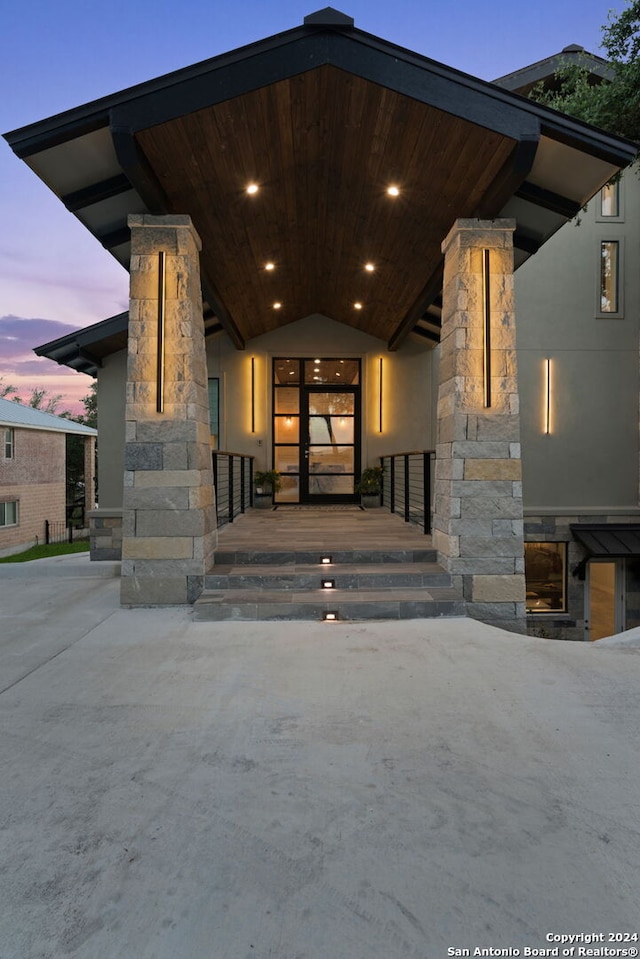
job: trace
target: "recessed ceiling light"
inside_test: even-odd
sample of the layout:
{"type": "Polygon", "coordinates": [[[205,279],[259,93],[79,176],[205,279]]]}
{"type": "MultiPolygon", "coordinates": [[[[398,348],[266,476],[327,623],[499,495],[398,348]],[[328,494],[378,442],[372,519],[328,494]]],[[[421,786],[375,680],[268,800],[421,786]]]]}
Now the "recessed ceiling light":
{"type": "Polygon", "coordinates": [[[273,305],[273,309],[277,310],[281,309],[282,305],[282,303],[280,302],[275,302],[273,305]]]}
{"type": "Polygon", "coordinates": [[[295,370],[290,370],[289,373],[289,375],[295,375],[295,370]]]}
{"type": "Polygon", "coordinates": [[[395,197],[399,196],[400,193],[399,186],[391,184],[387,189],[387,194],[390,196],[395,197]]]}
{"type": "Polygon", "coordinates": [[[375,265],[371,262],[367,262],[364,267],[365,271],[369,272],[371,273],[375,271],[375,265]]]}
{"type": "Polygon", "coordinates": [[[246,190],[247,194],[251,195],[255,195],[259,190],[259,186],[254,182],[252,182],[247,185],[246,190]]]}
{"type": "Polygon", "coordinates": [[[275,264],[270,261],[266,263],[264,267],[266,271],[273,271],[275,268],[275,264]]]}
{"type": "Polygon", "coordinates": [[[356,310],[361,310],[363,305],[362,304],[361,302],[355,302],[353,305],[356,310]]]}
{"type": "Polygon", "coordinates": [[[319,359],[314,359],[314,363],[317,364],[318,364],[322,361],[319,359]]]}

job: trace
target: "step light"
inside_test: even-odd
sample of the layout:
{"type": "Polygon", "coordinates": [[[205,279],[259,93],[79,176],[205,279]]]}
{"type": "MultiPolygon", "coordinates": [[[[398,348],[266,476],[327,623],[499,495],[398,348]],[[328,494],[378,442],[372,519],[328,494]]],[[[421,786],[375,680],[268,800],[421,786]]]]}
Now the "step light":
{"type": "Polygon", "coordinates": [[[326,622],[334,622],[339,620],[338,611],[324,611],[322,619],[326,622]]]}
{"type": "Polygon", "coordinates": [[[320,564],[323,565],[331,565],[332,563],[332,557],[329,555],[324,555],[320,557],[320,564]]]}
{"type": "Polygon", "coordinates": [[[335,587],[335,580],[331,579],[323,579],[321,584],[323,589],[334,589],[335,587]]]}

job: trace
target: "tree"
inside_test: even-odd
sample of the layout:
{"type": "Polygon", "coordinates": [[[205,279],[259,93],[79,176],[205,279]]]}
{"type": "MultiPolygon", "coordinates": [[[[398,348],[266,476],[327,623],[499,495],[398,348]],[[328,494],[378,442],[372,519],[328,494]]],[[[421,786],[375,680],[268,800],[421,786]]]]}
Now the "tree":
{"type": "Polygon", "coordinates": [[[69,411],[58,412],[58,407],[62,398],[62,394],[52,394],[47,390],[34,387],[29,398],[26,405],[39,410],[56,415],[63,416],[67,418],[71,418],[69,411]]]}
{"type": "Polygon", "coordinates": [[[90,386],[88,394],[81,400],[86,412],[76,417],[77,421],[93,428],[97,428],[97,382],[94,380],[90,386]]]}
{"type": "MultiPolygon", "coordinates": [[[[29,398],[25,401],[20,394],[18,388],[13,385],[4,381],[4,377],[0,377],[0,398],[11,398],[14,402],[23,404],[39,410],[69,419],[77,419],[67,410],[58,411],[58,407],[62,399],[62,394],[53,394],[43,388],[32,388],[29,398]]],[[[81,417],[78,421],[85,422],[81,417]]]]}
{"type": "Polygon", "coordinates": [[[532,91],[530,97],[555,109],[576,117],[615,134],[640,142],[640,0],[626,0],[626,8],[620,13],[609,11],[608,21],[602,28],[602,46],[611,69],[610,79],[598,80],[589,68],[587,57],[584,64],[568,64],[556,73],[553,89],[539,83],[532,91]]]}
{"type": "Polygon", "coordinates": [[[0,398],[6,398],[12,395],[17,393],[17,388],[11,384],[5,383],[4,377],[0,376],[0,398]]]}

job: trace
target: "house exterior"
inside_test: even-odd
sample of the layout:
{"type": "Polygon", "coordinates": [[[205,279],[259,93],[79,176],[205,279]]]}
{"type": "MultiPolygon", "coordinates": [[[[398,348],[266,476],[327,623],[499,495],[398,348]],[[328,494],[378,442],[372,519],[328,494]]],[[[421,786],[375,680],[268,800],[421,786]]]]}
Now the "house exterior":
{"type": "Polygon", "coordinates": [[[36,544],[45,542],[45,527],[47,522],[58,528],[66,527],[66,437],[72,435],[84,439],[85,509],[92,509],[94,505],[95,441],[96,429],[0,397],[0,429],[2,433],[2,448],[0,454],[0,555],[11,555],[22,551],[36,544]]]}
{"type": "MultiPolygon", "coordinates": [[[[640,550],[638,401],[640,394],[639,363],[640,279],[635,265],[640,245],[640,187],[635,167],[601,189],[572,222],[560,231],[516,274],[517,342],[521,401],[525,550],[528,561],[527,625],[530,633],[557,638],[596,639],[640,625],[640,550]]],[[[574,44],[555,55],[495,81],[505,88],[526,94],[535,83],[552,83],[554,73],[568,62],[577,62],[597,77],[608,77],[607,62],[574,44]]]]}
{"type": "Polygon", "coordinates": [[[101,444],[100,509],[93,513],[93,556],[122,557],[122,603],[192,602],[214,553],[215,527],[211,449],[255,456],[257,468],[276,467],[284,476],[281,504],[353,500],[359,470],[401,450],[436,450],[433,539],[441,563],[459,585],[471,616],[519,631],[528,629],[563,638],[585,638],[585,592],[596,558],[572,527],[638,522],[638,375],[636,290],[611,283],[611,262],[632,244],[613,246],[632,222],[635,201],[625,183],[625,215],[600,220],[609,200],[596,199],[583,218],[583,232],[566,225],[635,155],[635,146],[524,99],[503,85],[485,83],[357,30],[350,18],[329,8],[307,17],[302,27],[6,135],[11,146],[131,273],[130,311],[38,348],[36,352],[97,376],[101,444]]]}

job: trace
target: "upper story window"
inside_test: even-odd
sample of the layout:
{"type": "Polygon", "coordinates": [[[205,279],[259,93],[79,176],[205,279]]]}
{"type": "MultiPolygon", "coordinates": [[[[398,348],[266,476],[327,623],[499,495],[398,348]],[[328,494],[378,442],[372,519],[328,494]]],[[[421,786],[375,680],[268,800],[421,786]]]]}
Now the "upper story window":
{"type": "Polygon", "coordinates": [[[15,443],[14,428],[5,428],[4,433],[4,459],[14,459],[15,443]]]}
{"type": "Polygon", "coordinates": [[[596,220],[609,222],[616,221],[621,222],[624,218],[623,214],[621,180],[606,184],[600,191],[596,215],[596,220]]]}
{"type": "Polygon", "coordinates": [[[598,310],[601,317],[622,316],[621,277],[621,241],[615,240],[602,240],[600,244],[599,283],[599,299],[598,310]]]}

